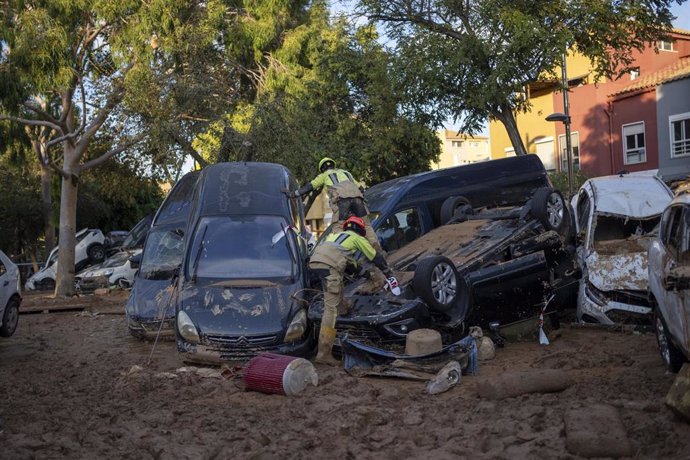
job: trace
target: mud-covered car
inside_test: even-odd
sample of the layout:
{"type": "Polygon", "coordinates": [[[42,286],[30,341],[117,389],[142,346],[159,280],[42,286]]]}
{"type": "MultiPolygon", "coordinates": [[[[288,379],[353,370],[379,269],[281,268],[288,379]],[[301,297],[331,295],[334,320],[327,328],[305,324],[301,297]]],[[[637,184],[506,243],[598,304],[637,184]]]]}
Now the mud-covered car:
{"type": "Polygon", "coordinates": [[[634,173],[593,178],[586,181],[572,201],[578,235],[577,260],[583,273],[578,291],[577,316],[580,321],[605,324],[626,323],[648,323],[651,319],[652,306],[647,293],[648,281],[647,252],[652,240],[656,234],[661,214],[672,198],[672,193],[662,180],[654,175],[634,173]]]}
{"type": "Polygon", "coordinates": [[[307,319],[308,275],[306,267],[307,247],[303,204],[298,198],[290,198],[289,193],[298,191],[297,181],[285,167],[276,163],[219,163],[207,167],[201,172],[195,191],[192,210],[185,235],[184,254],[176,295],[177,328],[176,333],[178,351],[186,361],[217,363],[223,361],[243,361],[263,351],[304,357],[313,351],[313,341],[307,319]]]}
{"type": "Polygon", "coordinates": [[[91,291],[100,288],[106,288],[112,286],[123,288],[129,288],[132,284],[137,268],[132,266],[131,258],[141,253],[141,249],[117,252],[104,261],[103,263],[89,268],[75,275],[75,282],[79,291],[91,291]]]}
{"type": "Polygon", "coordinates": [[[670,372],[678,372],[684,363],[690,360],[690,194],[685,192],[674,199],[663,213],[658,235],[653,239],[648,251],[648,265],[649,287],[651,300],[655,306],[654,319],[658,345],[664,363],[670,372]]]}
{"type": "MultiPolygon", "coordinates": [[[[131,258],[130,263],[133,269],[137,270],[129,297],[125,308],[129,332],[135,337],[143,339],[151,339],[157,336],[170,339],[174,337],[175,309],[173,302],[173,287],[178,275],[182,261],[184,244],[183,238],[189,216],[194,188],[199,172],[193,171],[183,176],[173,187],[159,208],[148,229],[145,225],[146,235],[143,252],[131,258]]],[[[142,237],[140,228],[136,233],[133,228],[133,245],[142,237]]]]}
{"type": "Polygon", "coordinates": [[[9,337],[14,334],[18,324],[19,309],[21,302],[19,268],[6,256],[4,252],[0,251],[0,337],[9,337]]]}
{"type": "Polygon", "coordinates": [[[364,194],[370,213],[370,219],[383,248],[389,252],[400,248],[435,228],[448,222],[459,208],[467,206],[477,209],[502,206],[521,206],[530,198],[536,189],[552,186],[540,158],[535,155],[525,155],[424,172],[391,180],[369,187],[364,194]]]}
{"type": "MultiPolygon", "coordinates": [[[[434,229],[397,250],[390,253],[388,259],[398,278],[403,292],[398,298],[383,290],[376,280],[355,280],[344,289],[352,304],[350,312],[337,318],[336,328],[339,335],[383,345],[403,342],[410,331],[420,328],[432,328],[442,332],[444,344],[462,338],[468,325],[496,328],[537,317],[552,296],[571,297],[578,273],[573,257],[574,247],[569,242],[572,235],[570,214],[561,194],[550,188],[539,188],[524,206],[487,209],[476,212],[469,209],[459,209],[449,223],[434,229]]],[[[323,308],[321,297],[315,297],[309,312],[310,318],[318,324],[323,308]]],[[[558,303],[548,302],[550,310],[558,303]]]]}

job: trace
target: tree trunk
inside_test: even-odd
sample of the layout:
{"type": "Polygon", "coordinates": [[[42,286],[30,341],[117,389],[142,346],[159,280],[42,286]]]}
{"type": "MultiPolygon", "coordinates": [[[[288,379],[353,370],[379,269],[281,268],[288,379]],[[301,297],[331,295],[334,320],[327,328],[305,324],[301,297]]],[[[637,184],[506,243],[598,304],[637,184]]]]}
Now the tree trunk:
{"type": "Polygon", "coordinates": [[[520,135],[515,117],[510,107],[507,104],[499,106],[499,112],[494,114],[495,118],[503,124],[507,132],[515,153],[517,155],[525,155],[527,152],[522,139],[520,135]]]}
{"type": "Polygon", "coordinates": [[[78,194],[78,181],[79,167],[73,159],[75,155],[73,147],[65,147],[65,154],[63,170],[65,174],[62,178],[60,202],[59,248],[55,297],[68,297],[74,295],[75,291],[74,277],[75,273],[75,244],[77,200],[78,194]]]}
{"type": "Polygon", "coordinates": [[[53,222],[53,207],[51,189],[51,170],[47,167],[41,166],[41,181],[42,203],[42,211],[44,224],[45,242],[45,246],[46,256],[55,247],[55,230],[53,222]]]}

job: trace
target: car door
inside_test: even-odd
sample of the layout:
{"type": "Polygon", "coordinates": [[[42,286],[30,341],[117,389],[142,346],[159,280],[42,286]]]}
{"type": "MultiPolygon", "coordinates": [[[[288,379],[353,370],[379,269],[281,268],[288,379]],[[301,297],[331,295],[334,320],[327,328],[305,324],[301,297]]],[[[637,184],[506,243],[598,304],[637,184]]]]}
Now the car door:
{"type": "MultiPolygon", "coordinates": [[[[687,206],[678,204],[669,210],[668,219],[662,229],[661,239],[664,249],[661,255],[660,267],[662,271],[662,282],[672,271],[683,265],[690,266],[690,242],[688,237],[690,212],[687,206]]],[[[664,298],[658,300],[659,307],[670,335],[683,347],[686,353],[689,347],[690,330],[688,328],[690,317],[690,290],[685,290],[666,289],[662,287],[659,291],[664,298]]]]}
{"type": "Polygon", "coordinates": [[[9,299],[10,292],[13,288],[11,284],[10,276],[8,272],[8,269],[4,261],[4,255],[0,255],[0,323],[2,319],[1,314],[3,313],[9,299]]]}

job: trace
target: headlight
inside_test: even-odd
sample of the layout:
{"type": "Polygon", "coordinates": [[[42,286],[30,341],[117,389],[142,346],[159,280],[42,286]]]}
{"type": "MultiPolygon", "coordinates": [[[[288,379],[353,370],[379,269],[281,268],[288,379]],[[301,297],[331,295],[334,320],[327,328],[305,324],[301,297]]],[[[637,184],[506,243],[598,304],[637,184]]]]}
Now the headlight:
{"type": "Polygon", "coordinates": [[[295,315],[289,325],[286,333],[284,341],[287,342],[293,342],[299,340],[304,334],[306,330],[307,324],[307,317],[305,309],[300,309],[295,315]]]}
{"type": "Polygon", "coordinates": [[[177,325],[178,331],[182,338],[186,340],[191,343],[198,344],[200,343],[200,340],[198,332],[195,326],[190,318],[184,311],[180,311],[177,316],[177,325]]]}

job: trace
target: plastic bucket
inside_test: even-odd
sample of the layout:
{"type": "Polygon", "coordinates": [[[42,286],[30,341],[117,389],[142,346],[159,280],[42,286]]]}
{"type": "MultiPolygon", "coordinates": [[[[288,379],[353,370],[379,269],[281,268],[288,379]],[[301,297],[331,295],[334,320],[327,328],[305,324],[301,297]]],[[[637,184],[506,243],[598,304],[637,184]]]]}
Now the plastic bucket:
{"type": "Polygon", "coordinates": [[[247,389],[272,394],[294,395],[304,390],[308,384],[318,385],[318,376],[312,363],[305,359],[270,353],[263,353],[249,360],[244,371],[244,381],[247,389]]]}

